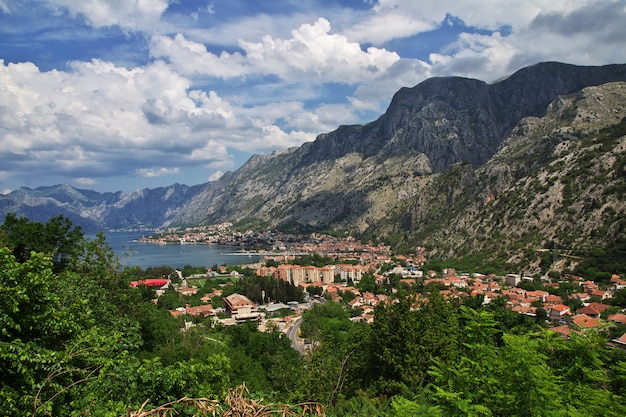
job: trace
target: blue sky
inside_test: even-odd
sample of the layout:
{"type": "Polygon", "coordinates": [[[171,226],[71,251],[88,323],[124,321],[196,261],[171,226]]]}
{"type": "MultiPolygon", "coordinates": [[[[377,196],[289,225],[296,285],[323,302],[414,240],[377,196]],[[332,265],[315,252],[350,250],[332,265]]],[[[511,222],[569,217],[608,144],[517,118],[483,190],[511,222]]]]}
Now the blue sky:
{"type": "Polygon", "coordinates": [[[476,78],[489,82],[539,61],[558,61],[582,65],[626,63],[626,3],[622,0],[377,0],[244,0],[0,0],[0,192],[61,183],[101,191],[129,191],[179,183],[194,185],[219,178],[224,172],[236,169],[252,155],[297,146],[341,125],[370,122],[384,112],[395,91],[404,86],[413,86],[429,77],[454,75],[476,78]]]}

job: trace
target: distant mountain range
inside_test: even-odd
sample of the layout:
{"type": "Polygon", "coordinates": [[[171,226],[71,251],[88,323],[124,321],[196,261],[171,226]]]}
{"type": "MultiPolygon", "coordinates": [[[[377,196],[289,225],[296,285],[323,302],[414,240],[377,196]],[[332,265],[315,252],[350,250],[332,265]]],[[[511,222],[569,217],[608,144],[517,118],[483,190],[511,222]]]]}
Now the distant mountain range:
{"type": "Polygon", "coordinates": [[[342,231],[366,239],[384,239],[397,246],[425,245],[441,258],[479,255],[493,258],[506,256],[514,263],[533,248],[559,244],[565,247],[588,246],[592,241],[609,242],[625,232],[626,191],[624,119],[626,115],[626,65],[578,66],[549,62],[527,67],[493,84],[459,77],[434,78],[396,92],[386,112],[377,120],[364,125],[343,126],[297,148],[252,157],[246,164],[216,181],[191,187],[177,184],[167,187],[124,193],[99,193],[63,185],[32,189],[22,188],[0,198],[0,213],[13,212],[41,222],[58,213],[67,216],[86,230],[142,228],[207,224],[229,221],[252,228],[275,227],[288,231],[342,231]]]}
{"type": "Polygon", "coordinates": [[[119,192],[111,193],[100,193],[95,191],[75,188],[66,184],[53,186],[40,187],[33,189],[23,187],[8,194],[0,197],[0,213],[14,213],[22,217],[27,217],[33,221],[45,222],[52,217],[62,215],[72,220],[73,224],[80,225],[85,232],[92,233],[99,231],[124,230],[151,230],[163,225],[175,218],[182,210],[204,186],[203,185],[189,186],[177,184],[166,187],[139,190],[128,193],[119,192]]]}

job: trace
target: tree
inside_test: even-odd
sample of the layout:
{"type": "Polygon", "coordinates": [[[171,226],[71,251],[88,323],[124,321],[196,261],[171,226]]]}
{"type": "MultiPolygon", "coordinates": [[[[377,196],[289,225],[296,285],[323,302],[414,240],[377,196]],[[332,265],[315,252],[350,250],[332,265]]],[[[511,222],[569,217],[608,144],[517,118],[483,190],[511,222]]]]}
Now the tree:
{"type": "Polygon", "coordinates": [[[416,310],[411,310],[410,303],[405,299],[394,305],[377,307],[375,314],[376,318],[372,327],[373,333],[373,367],[382,385],[378,388],[382,393],[391,395],[400,393],[403,388],[415,389],[428,381],[428,370],[435,360],[448,361],[456,357],[459,337],[459,327],[457,317],[451,305],[443,299],[439,293],[435,292],[416,310]]]}
{"type": "Polygon", "coordinates": [[[0,226],[7,244],[18,262],[23,262],[30,258],[30,254],[34,251],[48,254],[53,262],[53,271],[58,272],[64,269],[71,261],[79,255],[82,248],[80,243],[84,238],[80,226],[73,227],[71,221],[61,215],[53,218],[44,224],[30,221],[26,218],[19,218],[14,214],[8,213],[5,218],[4,223],[0,226]]]}
{"type": "Polygon", "coordinates": [[[338,303],[330,301],[323,304],[315,304],[313,308],[304,312],[302,316],[303,320],[301,327],[301,332],[303,337],[310,338],[318,340],[324,334],[326,339],[341,340],[349,330],[351,325],[347,311],[338,303]]]}
{"type": "Polygon", "coordinates": [[[456,361],[446,363],[438,359],[429,373],[432,377],[432,396],[434,403],[444,411],[443,415],[490,415],[547,416],[558,415],[563,406],[559,381],[547,364],[547,356],[540,354],[540,343],[528,336],[504,335],[498,344],[496,335],[500,332],[493,313],[485,311],[480,312],[464,307],[462,314],[464,323],[465,349],[463,355],[456,361]]]}
{"type": "Polygon", "coordinates": [[[374,293],[376,290],[376,284],[374,276],[371,274],[366,274],[368,273],[362,275],[362,277],[358,285],[358,289],[364,292],[370,292],[374,293]]]}

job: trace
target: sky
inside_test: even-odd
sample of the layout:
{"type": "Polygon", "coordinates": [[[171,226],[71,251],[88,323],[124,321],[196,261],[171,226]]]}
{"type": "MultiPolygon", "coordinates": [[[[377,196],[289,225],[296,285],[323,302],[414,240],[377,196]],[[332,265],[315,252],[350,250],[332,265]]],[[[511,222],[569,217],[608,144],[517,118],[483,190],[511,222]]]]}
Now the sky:
{"type": "Polygon", "coordinates": [[[212,181],[242,165],[252,155],[296,147],[342,125],[367,123],[381,116],[396,91],[435,76],[464,76],[491,82],[540,61],[557,61],[580,65],[626,64],[626,0],[270,0],[0,0],[0,193],[20,188],[62,184],[104,192],[125,191],[166,186],[176,183],[191,185],[212,181]]]}

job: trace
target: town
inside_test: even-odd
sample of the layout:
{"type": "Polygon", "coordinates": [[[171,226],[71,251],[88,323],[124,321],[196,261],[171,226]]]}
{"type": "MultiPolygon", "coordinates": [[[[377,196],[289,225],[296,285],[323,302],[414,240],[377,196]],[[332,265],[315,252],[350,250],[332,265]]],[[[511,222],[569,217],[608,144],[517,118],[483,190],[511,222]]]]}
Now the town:
{"type": "MultiPolygon", "coordinates": [[[[224,266],[209,268],[204,272],[185,277],[177,270],[178,281],[174,284],[169,280],[144,280],[138,283],[159,287],[158,295],[171,286],[182,296],[198,295],[200,284],[209,279],[228,278],[220,287],[200,296],[201,304],[180,306],[170,311],[173,316],[192,318],[212,318],[213,322],[228,326],[249,320],[258,321],[260,330],[277,330],[287,332],[303,311],[318,303],[330,301],[339,303],[351,311],[351,320],[372,323],[375,317],[375,307],[380,304],[397,303],[401,297],[410,299],[414,309],[429,298],[430,291],[437,290],[445,299],[462,304],[470,301],[484,304],[497,303],[517,313],[529,316],[544,324],[564,338],[569,338],[571,333],[604,330],[626,324],[626,316],[619,305],[612,305],[610,301],[616,292],[626,288],[626,280],[615,273],[609,282],[598,283],[570,274],[561,275],[553,273],[531,277],[513,273],[502,275],[458,272],[452,268],[444,268],[440,271],[424,269],[427,264],[424,248],[418,248],[412,256],[392,255],[390,247],[383,244],[362,243],[352,238],[344,238],[316,233],[296,236],[272,232],[256,233],[231,233],[231,223],[199,229],[189,229],[180,234],[172,231],[145,240],[151,242],[217,243],[248,248],[243,253],[253,252],[262,256],[262,263],[241,265],[256,275],[283,281],[301,289],[305,302],[289,301],[285,303],[263,297],[262,303],[256,303],[241,294],[230,294],[222,298],[225,288],[241,275],[235,269],[224,266]],[[298,264],[297,260],[307,256],[317,256],[319,260],[331,261],[321,266],[298,264]],[[223,305],[213,305],[216,298],[223,300],[223,305]],[[283,314],[273,314],[282,309],[283,314]]],[[[626,332],[611,339],[613,346],[626,348],[626,332]]],[[[194,320],[185,320],[185,329],[194,326],[194,320]]]]}

